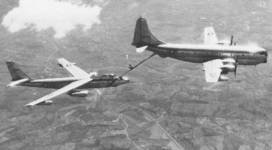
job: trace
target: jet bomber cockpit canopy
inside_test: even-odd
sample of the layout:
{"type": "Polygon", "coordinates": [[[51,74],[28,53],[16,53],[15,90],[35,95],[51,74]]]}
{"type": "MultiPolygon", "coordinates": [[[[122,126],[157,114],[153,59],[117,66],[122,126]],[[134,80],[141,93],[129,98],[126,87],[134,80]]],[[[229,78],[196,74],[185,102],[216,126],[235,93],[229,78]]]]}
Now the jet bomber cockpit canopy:
{"type": "Polygon", "coordinates": [[[120,76],[113,74],[109,74],[101,76],[103,79],[115,79],[124,80],[128,80],[130,79],[126,76],[120,76]]]}
{"type": "Polygon", "coordinates": [[[106,75],[102,75],[101,78],[102,79],[114,79],[118,78],[118,76],[114,74],[104,74],[106,75]]]}

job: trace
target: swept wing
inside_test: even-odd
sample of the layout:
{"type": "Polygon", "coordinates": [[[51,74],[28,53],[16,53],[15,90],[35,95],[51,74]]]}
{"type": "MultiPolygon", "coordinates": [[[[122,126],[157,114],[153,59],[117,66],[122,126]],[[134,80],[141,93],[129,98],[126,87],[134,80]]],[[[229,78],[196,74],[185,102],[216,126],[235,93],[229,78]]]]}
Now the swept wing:
{"type": "Polygon", "coordinates": [[[58,61],[59,65],[66,69],[69,72],[75,77],[80,78],[88,77],[89,75],[89,74],[77,66],[76,67],[75,63],[70,62],[67,60],[63,58],[59,58],[58,61]]]}
{"type": "Polygon", "coordinates": [[[62,94],[69,92],[69,91],[77,88],[93,80],[90,78],[86,78],[84,79],[78,80],[71,83],[51,93],[32,102],[25,105],[26,106],[33,106],[47,101],[62,94]]]}

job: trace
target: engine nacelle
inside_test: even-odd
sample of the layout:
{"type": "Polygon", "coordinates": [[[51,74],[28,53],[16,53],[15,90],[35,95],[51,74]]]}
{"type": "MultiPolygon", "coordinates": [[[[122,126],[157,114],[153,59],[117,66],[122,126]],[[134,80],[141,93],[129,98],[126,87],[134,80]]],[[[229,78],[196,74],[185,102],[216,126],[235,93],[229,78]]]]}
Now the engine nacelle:
{"type": "Polygon", "coordinates": [[[223,65],[221,66],[222,72],[222,74],[225,74],[229,72],[235,72],[236,70],[236,66],[237,68],[236,64],[237,65],[234,59],[230,58],[227,58],[222,60],[223,65]]]}
{"type": "Polygon", "coordinates": [[[74,97],[84,97],[88,96],[89,91],[87,90],[80,90],[82,91],[78,90],[74,90],[67,93],[67,94],[74,97]]]}
{"type": "Polygon", "coordinates": [[[222,60],[223,64],[234,64],[235,62],[235,60],[231,58],[226,58],[222,60]]]}
{"type": "Polygon", "coordinates": [[[225,64],[227,65],[224,65],[220,68],[224,71],[223,72],[227,71],[225,72],[234,72],[235,70],[235,66],[232,64],[225,64]]]}
{"type": "Polygon", "coordinates": [[[222,75],[221,74],[219,80],[222,81],[228,81],[230,79],[226,76],[222,75]]]}
{"type": "Polygon", "coordinates": [[[44,101],[36,105],[50,105],[54,102],[51,100],[47,100],[45,101],[44,101]]]}
{"type": "Polygon", "coordinates": [[[63,65],[59,63],[58,62],[59,67],[63,68],[63,65]]]}

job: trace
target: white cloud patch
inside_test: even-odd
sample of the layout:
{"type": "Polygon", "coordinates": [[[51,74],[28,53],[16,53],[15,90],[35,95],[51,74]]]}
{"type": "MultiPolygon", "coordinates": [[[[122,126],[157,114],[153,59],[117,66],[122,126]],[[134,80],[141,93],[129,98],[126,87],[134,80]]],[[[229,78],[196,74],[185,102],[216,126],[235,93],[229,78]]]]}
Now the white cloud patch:
{"type": "Polygon", "coordinates": [[[66,1],[48,0],[19,0],[19,6],[13,9],[3,18],[2,25],[7,28],[11,32],[17,32],[24,29],[31,27],[37,31],[45,30],[51,28],[55,31],[55,38],[60,38],[64,37],[67,33],[75,28],[79,25],[83,27],[84,30],[90,29],[93,24],[100,24],[99,15],[102,9],[102,8],[97,5],[91,6],[84,5],[82,4],[80,5],[66,1]]]}
{"type": "Polygon", "coordinates": [[[139,3],[135,2],[131,3],[128,7],[129,10],[131,10],[139,6],[139,3]]]}

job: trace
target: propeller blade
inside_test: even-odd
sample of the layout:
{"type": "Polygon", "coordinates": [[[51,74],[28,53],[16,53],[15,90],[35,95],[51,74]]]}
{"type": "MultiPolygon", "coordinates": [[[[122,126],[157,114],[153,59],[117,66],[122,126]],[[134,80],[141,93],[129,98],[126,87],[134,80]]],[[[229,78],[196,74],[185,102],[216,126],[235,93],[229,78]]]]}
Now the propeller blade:
{"type": "Polygon", "coordinates": [[[96,91],[99,96],[103,94],[102,93],[99,89],[96,89],[96,91]]]}
{"type": "Polygon", "coordinates": [[[236,79],[237,70],[238,66],[238,63],[235,63],[235,68],[234,73],[236,79]]]}
{"type": "Polygon", "coordinates": [[[230,45],[231,45],[235,44],[233,42],[234,37],[235,36],[231,35],[230,40],[230,45]]]}

